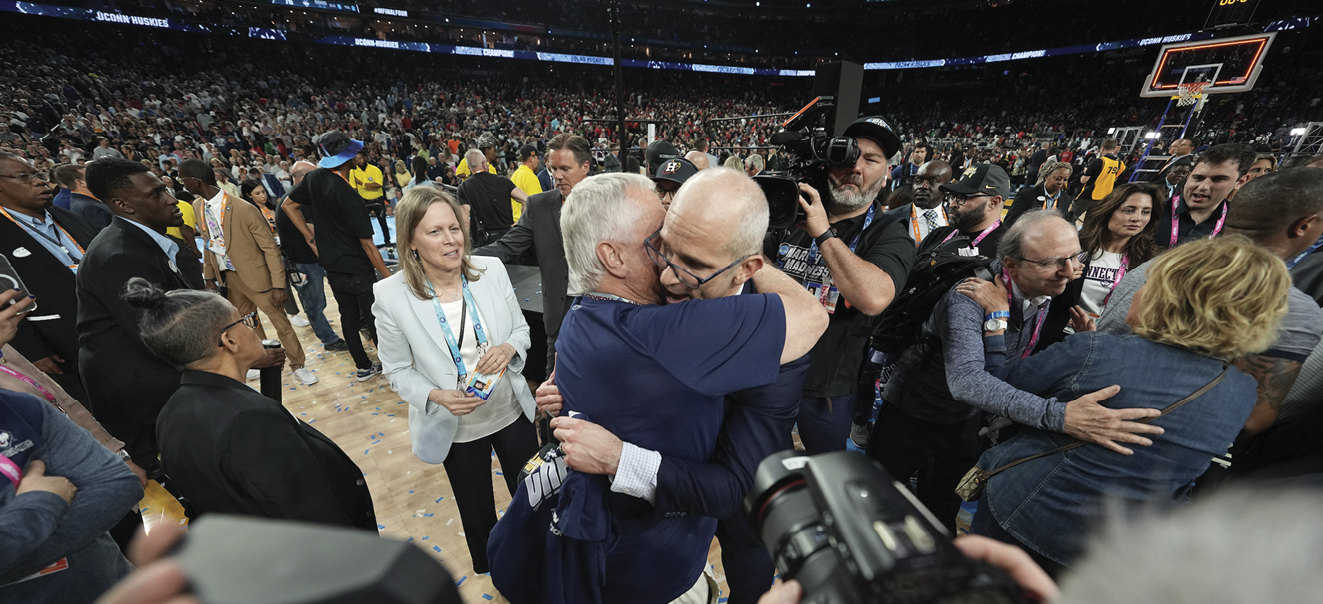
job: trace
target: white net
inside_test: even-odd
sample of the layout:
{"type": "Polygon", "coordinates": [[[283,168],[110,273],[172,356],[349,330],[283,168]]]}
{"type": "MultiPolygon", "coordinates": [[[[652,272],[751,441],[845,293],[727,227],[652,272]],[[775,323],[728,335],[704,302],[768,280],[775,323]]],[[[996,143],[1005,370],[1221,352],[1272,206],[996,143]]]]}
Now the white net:
{"type": "Polygon", "coordinates": [[[1200,98],[1205,87],[1208,86],[1209,82],[1191,82],[1179,84],[1178,87],[1179,98],[1177,106],[1188,106],[1194,104],[1200,98]]]}

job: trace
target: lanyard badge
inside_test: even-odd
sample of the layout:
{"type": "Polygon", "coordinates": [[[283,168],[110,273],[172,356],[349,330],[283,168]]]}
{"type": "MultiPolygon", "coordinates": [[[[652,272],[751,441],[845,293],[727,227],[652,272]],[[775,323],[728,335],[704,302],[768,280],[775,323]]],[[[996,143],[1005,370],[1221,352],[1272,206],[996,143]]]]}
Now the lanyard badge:
{"type": "MultiPolygon", "coordinates": [[[[841,301],[838,289],[831,285],[830,273],[825,275],[821,283],[813,282],[807,280],[813,269],[818,263],[821,256],[816,242],[811,242],[806,261],[804,286],[817,297],[829,314],[833,314],[837,308],[837,304],[841,301]]],[[[854,254],[864,232],[870,225],[874,218],[877,205],[870,205],[861,229],[848,246],[849,251],[854,254]]]]}

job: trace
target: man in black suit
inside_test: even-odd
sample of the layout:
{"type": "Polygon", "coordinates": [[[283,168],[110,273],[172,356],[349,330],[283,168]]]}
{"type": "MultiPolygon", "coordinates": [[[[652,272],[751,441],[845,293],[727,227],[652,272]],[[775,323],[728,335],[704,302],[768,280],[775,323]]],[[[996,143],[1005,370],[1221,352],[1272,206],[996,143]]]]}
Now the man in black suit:
{"type": "Polygon", "coordinates": [[[88,247],[77,275],[79,364],[92,413],[112,435],[123,441],[134,462],[144,469],[150,479],[162,476],[154,428],[158,413],[179,386],[180,372],[148,351],[139,337],[139,313],[120,298],[125,282],[137,276],[165,289],[203,289],[200,263],[174,239],[165,234],[166,228],[183,225],[182,217],[165,184],[140,163],[127,160],[105,159],[90,163],[86,174],[90,190],[117,215],[88,247]]]}
{"type": "Polygon", "coordinates": [[[37,298],[37,308],[18,324],[18,330],[11,343],[23,356],[33,361],[36,367],[49,375],[71,396],[86,404],[88,400],[78,370],[78,336],[75,325],[77,306],[75,295],[76,271],[96,233],[91,225],[71,211],[55,207],[52,202],[54,192],[31,163],[11,153],[0,151],[0,209],[5,219],[0,221],[0,251],[5,254],[31,294],[37,298]]]}
{"type": "Polygon", "coordinates": [[[591,146],[585,138],[569,134],[560,134],[547,143],[546,164],[555,181],[556,188],[543,193],[531,196],[519,221],[498,241],[474,251],[476,255],[498,257],[503,263],[514,263],[520,254],[531,247],[535,250],[541,272],[543,291],[543,315],[547,338],[547,375],[553,371],[555,360],[555,343],[569,303],[568,291],[568,272],[560,225],[561,206],[574,187],[588,175],[591,162],[591,146]]]}
{"type": "Polygon", "coordinates": [[[941,160],[932,160],[921,165],[917,170],[912,180],[914,191],[914,202],[888,210],[886,215],[893,216],[900,222],[911,239],[917,247],[929,233],[949,224],[949,217],[943,204],[944,194],[939,188],[951,181],[952,173],[951,165],[941,160]]]}
{"type": "Polygon", "coordinates": [[[1194,150],[1197,146],[1197,142],[1191,139],[1178,139],[1170,144],[1168,151],[1170,156],[1156,175],[1149,180],[1158,183],[1164,183],[1170,171],[1177,167],[1184,166],[1192,169],[1195,162],[1194,150]]]}

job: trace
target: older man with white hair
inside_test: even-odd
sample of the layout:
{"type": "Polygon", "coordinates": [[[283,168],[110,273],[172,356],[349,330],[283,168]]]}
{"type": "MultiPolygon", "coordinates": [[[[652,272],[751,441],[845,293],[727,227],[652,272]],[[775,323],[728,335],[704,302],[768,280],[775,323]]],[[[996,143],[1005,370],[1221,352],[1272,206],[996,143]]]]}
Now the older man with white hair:
{"type": "MultiPolygon", "coordinates": [[[[648,500],[662,516],[676,512],[718,518],[717,536],[729,590],[729,604],[752,604],[772,585],[775,567],[740,507],[751,485],[759,463],[770,454],[793,447],[789,435],[798,410],[801,389],[808,369],[807,355],[782,366],[777,380],[772,384],[748,389],[726,396],[726,413],[715,452],[708,462],[696,462],[643,450],[622,441],[593,422],[562,416],[552,421],[556,437],[563,442],[567,465],[576,471],[614,476],[613,489],[648,500]],[[631,454],[622,458],[624,447],[631,447],[631,454]]],[[[786,278],[759,253],[769,220],[767,202],[758,184],[735,170],[720,168],[696,174],[682,187],[660,233],[661,248],[649,254],[662,270],[660,278],[668,304],[758,293],[755,277],[764,283],[786,278]],[[701,285],[699,274],[708,277],[701,285]]],[[[538,406],[556,413],[563,403],[555,384],[544,384],[538,391],[538,406]]]]}
{"type": "Polygon", "coordinates": [[[480,149],[470,149],[465,155],[465,159],[475,172],[458,187],[457,199],[465,213],[460,222],[469,226],[475,248],[498,240],[515,225],[511,200],[522,205],[527,202],[529,196],[516,186],[510,179],[488,172],[488,161],[480,149]]]}
{"type": "MultiPolygon", "coordinates": [[[[779,365],[804,357],[826,326],[826,314],[814,298],[778,270],[758,270],[764,261],[756,255],[761,233],[748,237],[737,261],[721,266],[668,245],[662,230],[664,212],[648,179],[635,174],[606,174],[577,185],[563,211],[561,223],[570,274],[570,292],[579,296],[564,320],[558,342],[559,357],[554,378],[563,399],[562,415],[591,421],[631,444],[617,450],[622,463],[636,455],[644,468],[656,468],[664,457],[702,463],[712,457],[723,422],[723,397],[740,390],[773,384],[780,375],[779,365]],[[661,306],[668,284],[697,291],[709,284],[715,298],[661,306]],[[752,275],[761,294],[724,296],[752,275]]],[[[585,471],[571,472],[557,488],[542,489],[542,469],[528,477],[491,537],[493,583],[512,602],[555,601],[596,601],[654,603],[708,601],[709,585],[702,575],[717,520],[680,511],[660,515],[630,480],[611,481],[585,471]]],[[[575,456],[577,443],[564,443],[563,455],[575,456]]],[[[710,228],[697,219],[688,228],[710,228]]]]}

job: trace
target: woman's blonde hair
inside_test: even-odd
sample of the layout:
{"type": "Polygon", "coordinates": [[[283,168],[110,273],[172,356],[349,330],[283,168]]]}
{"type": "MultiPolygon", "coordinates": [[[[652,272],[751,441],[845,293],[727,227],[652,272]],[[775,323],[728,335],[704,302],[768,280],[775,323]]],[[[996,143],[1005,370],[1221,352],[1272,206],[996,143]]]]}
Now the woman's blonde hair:
{"type": "Polygon", "coordinates": [[[1186,243],[1158,257],[1147,272],[1147,281],[1136,307],[1132,329],[1135,334],[1153,341],[1184,348],[1216,358],[1231,360],[1266,350],[1276,338],[1278,324],[1286,312],[1291,280],[1282,260],[1244,236],[1235,235],[1186,243]]]}
{"type": "Polygon", "coordinates": [[[465,278],[472,282],[478,281],[483,273],[473,265],[470,256],[472,250],[468,226],[463,223],[463,213],[459,204],[447,194],[437,189],[429,187],[415,187],[404,194],[395,211],[397,227],[397,249],[401,251],[399,263],[407,285],[411,292],[420,300],[427,300],[433,297],[422,263],[415,251],[411,249],[414,232],[432,205],[438,203],[444,203],[450,206],[461,226],[464,238],[462,268],[465,278]]]}

